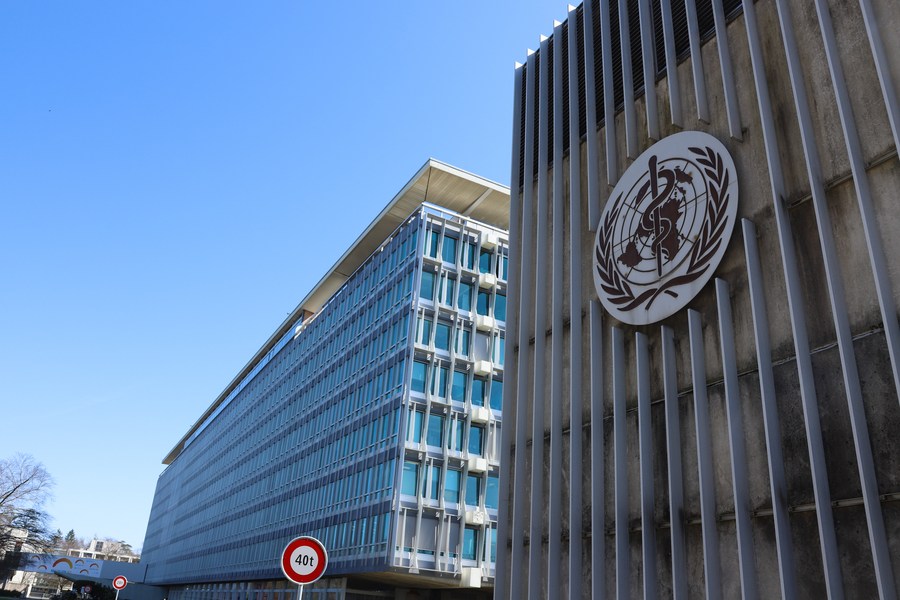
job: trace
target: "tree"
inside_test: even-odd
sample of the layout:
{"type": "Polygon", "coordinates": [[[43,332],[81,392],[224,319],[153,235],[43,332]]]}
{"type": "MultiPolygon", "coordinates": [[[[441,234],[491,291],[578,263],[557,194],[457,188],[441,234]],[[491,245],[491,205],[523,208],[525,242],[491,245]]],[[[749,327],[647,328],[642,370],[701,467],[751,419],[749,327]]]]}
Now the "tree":
{"type": "Polygon", "coordinates": [[[54,547],[53,534],[47,525],[48,517],[46,513],[32,508],[27,508],[17,512],[10,520],[7,527],[0,531],[0,542],[7,549],[0,558],[0,581],[6,582],[10,576],[24,564],[28,552],[41,553],[51,552],[54,547]]]}
{"type": "Polygon", "coordinates": [[[40,508],[48,497],[53,483],[52,479],[41,463],[29,455],[18,454],[10,458],[0,460],[0,579],[4,586],[9,576],[17,570],[25,558],[25,552],[48,552],[52,547],[53,536],[48,527],[48,516],[40,508]]]}
{"type": "Polygon", "coordinates": [[[0,518],[25,508],[39,508],[49,496],[53,480],[42,464],[29,455],[21,454],[16,454],[12,458],[0,460],[0,518]]]}

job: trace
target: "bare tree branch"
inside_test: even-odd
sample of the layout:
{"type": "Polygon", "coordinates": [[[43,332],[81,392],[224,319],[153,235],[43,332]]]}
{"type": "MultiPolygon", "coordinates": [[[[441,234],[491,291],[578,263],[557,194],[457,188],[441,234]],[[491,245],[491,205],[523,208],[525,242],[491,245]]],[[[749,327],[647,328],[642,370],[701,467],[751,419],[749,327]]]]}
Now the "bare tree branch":
{"type": "Polygon", "coordinates": [[[49,496],[54,481],[42,464],[29,455],[23,454],[17,454],[7,459],[0,459],[0,519],[4,515],[26,508],[39,508],[49,496]]]}

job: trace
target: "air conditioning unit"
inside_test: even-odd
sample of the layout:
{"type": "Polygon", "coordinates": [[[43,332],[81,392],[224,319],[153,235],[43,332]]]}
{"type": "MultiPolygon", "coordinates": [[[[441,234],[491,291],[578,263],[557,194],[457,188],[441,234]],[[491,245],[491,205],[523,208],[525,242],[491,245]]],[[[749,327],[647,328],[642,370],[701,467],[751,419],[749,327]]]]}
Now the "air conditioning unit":
{"type": "Polygon", "coordinates": [[[490,273],[480,273],[478,280],[478,284],[480,288],[491,288],[497,286],[497,278],[494,274],[490,273]]]}
{"type": "Polygon", "coordinates": [[[472,422],[481,423],[488,423],[490,416],[490,410],[487,408],[478,406],[472,407],[470,414],[472,422]]]}
{"type": "Polygon", "coordinates": [[[474,374],[481,376],[485,376],[491,374],[493,370],[493,364],[491,361],[483,360],[479,360],[474,363],[474,374]]]}
{"type": "Polygon", "coordinates": [[[482,315],[476,315],[476,328],[479,330],[493,330],[496,326],[496,321],[493,317],[482,315]]]}
{"type": "Polygon", "coordinates": [[[497,247],[500,241],[499,233],[492,231],[483,231],[481,239],[481,245],[482,249],[492,249],[497,247]]]}
{"type": "Polygon", "coordinates": [[[486,472],[488,467],[486,458],[480,457],[470,457],[468,461],[468,472],[486,472]]]}
{"type": "Polygon", "coordinates": [[[481,568],[475,567],[464,567],[461,571],[460,587],[465,588],[481,588],[481,568]]]}
{"type": "Polygon", "coordinates": [[[465,514],[465,525],[483,525],[486,520],[486,516],[485,512],[479,509],[472,510],[467,510],[465,514]]]}

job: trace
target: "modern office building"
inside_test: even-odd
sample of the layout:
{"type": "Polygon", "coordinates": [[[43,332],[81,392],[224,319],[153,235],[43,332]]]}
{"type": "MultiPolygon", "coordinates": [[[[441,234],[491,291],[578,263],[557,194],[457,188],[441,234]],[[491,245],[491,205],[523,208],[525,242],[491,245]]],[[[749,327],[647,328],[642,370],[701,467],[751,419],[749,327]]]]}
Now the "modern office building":
{"type": "Polygon", "coordinates": [[[495,598],[895,598],[900,571],[900,331],[896,306],[900,296],[899,156],[900,4],[894,0],[743,0],[586,0],[515,70],[514,133],[512,143],[509,311],[504,410],[503,469],[495,598]]]}
{"type": "Polygon", "coordinates": [[[328,565],[324,578],[305,588],[303,598],[488,598],[494,575],[506,307],[508,191],[505,187],[430,159],[310,292],[167,455],[154,498],[142,555],[148,584],[168,587],[168,600],[289,600],[298,590],[281,574],[280,553],[291,539],[302,534],[319,538],[328,550],[328,565]]]}

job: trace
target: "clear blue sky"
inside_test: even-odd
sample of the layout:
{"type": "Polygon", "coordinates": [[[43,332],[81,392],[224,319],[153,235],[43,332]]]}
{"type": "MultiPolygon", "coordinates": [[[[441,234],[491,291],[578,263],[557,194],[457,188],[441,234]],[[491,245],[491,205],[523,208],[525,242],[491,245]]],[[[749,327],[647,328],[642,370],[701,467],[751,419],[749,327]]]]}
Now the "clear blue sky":
{"type": "Polygon", "coordinates": [[[513,69],[567,11],[563,0],[469,0],[406,2],[199,1],[151,0],[58,2],[6,0],[0,6],[0,227],[0,458],[24,451],[42,461],[58,483],[47,509],[62,532],[115,537],[141,547],[162,458],[306,293],[429,156],[508,185],[513,69]]]}

